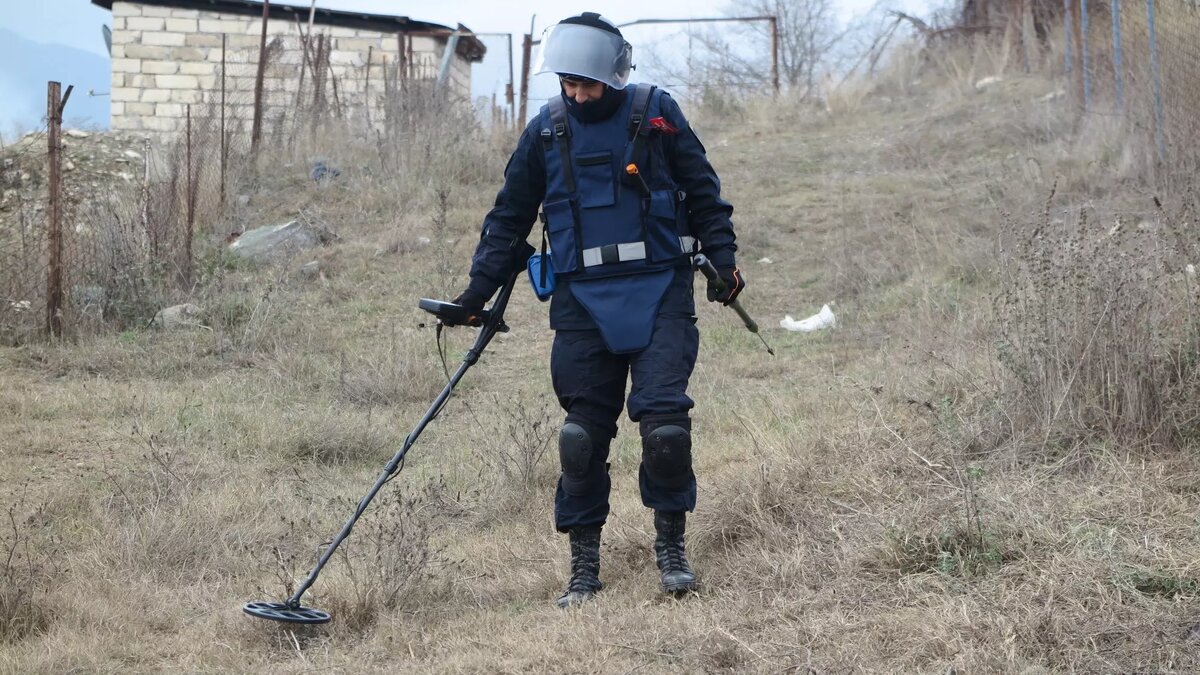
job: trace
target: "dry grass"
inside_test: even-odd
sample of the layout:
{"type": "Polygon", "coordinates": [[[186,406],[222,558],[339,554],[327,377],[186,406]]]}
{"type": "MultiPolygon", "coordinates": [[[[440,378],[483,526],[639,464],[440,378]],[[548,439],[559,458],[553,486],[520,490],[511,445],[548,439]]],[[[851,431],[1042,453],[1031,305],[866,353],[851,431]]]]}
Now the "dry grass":
{"type": "MultiPolygon", "coordinates": [[[[683,602],[660,597],[652,557],[652,524],[636,492],[637,429],[626,421],[612,449],[613,513],[604,538],[601,597],[581,610],[563,613],[551,604],[567,578],[567,542],[550,525],[558,413],[549,394],[545,308],[521,288],[510,309],[511,333],[498,338],[307,597],[336,615],[326,628],[291,631],[244,617],[237,608],[248,599],[279,598],[297,583],[445,380],[440,361],[414,300],[456,291],[503,169],[505,139],[399,156],[351,138],[319,148],[344,174],[328,186],[311,184],[297,148],[231,212],[235,222],[269,222],[306,209],[335,226],[339,239],[315,253],[326,273],[318,279],[294,274],[300,260],[265,269],[218,263],[198,296],[210,330],[170,334],[140,329],[0,352],[0,429],[5,507],[16,509],[2,548],[20,553],[0,579],[0,670],[25,672],[114,670],[520,672],[906,672],[1195,671],[1200,548],[1194,529],[1200,482],[1189,396],[1193,338],[1185,262],[1194,224],[1183,195],[1162,194],[1163,207],[1111,171],[1120,156],[1087,152],[1108,142],[1074,127],[1068,109],[1036,100],[1054,85],[1030,76],[981,92],[949,86],[965,66],[907,75],[834,117],[747,103],[738,118],[695,121],[735,205],[750,309],[779,354],[772,360],[727,311],[701,306],[702,354],[693,382],[700,501],[689,543],[704,590],[683,602]],[[840,328],[807,336],[773,328],[784,313],[806,314],[833,300],[840,328]],[[1116,215],[1126,229],[1106,235],[1116,215]]],[[[448,351],[452,368],[473,336],[452,330],[448,351]]]]}

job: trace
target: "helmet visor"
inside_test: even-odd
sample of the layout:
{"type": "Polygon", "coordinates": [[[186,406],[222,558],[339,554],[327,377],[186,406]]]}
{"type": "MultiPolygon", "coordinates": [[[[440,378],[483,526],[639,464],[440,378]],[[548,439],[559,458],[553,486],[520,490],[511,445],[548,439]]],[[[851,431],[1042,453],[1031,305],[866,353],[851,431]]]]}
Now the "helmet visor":
{"type": "Polygon", "coordinates": [[[601,29],[577,24],[557,24],[547,29],[543,36],[538,57],[534,65],[534,74],[551,72],[572,75],[599,81],[616,89],[623,89],[629,81],[632,48],[622,37],[601,29]]]}

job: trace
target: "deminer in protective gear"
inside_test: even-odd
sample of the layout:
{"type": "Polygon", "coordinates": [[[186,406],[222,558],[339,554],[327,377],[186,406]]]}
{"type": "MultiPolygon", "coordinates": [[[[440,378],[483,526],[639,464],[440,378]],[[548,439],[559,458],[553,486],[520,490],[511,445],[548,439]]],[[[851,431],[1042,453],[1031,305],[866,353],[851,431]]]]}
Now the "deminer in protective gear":
{"type": "Polygon", "coordinates": [[[694,404],[686,391],[698,352],[691,256],[699,250],[713,261],[726,285],[720,294],[710,286],[707,300],[729,304],[746,285],[735,263],[736,246],[729,203],[721,198],[719,180],[677,103],[663,91],[647,84],[629,85],[632,49],[612,23],[593,12],[565,19],[546,31],[535,72],[558,74],[562,89],[526,127],[505,170],[505,182],[485,220],[472,263],[468,288],[455,301],[476,313],[516,269],[529,265],[531,281],[542,299],[550,298],[550,324],[555,333],[550,364],[553,387],[566,416],[558,441],[562,473],[555,494],[555,528],[569,536],[572,575],[557,604],[565,608],[590,599],[603,586],[599,578],[601,532],[609,512],[609,450],[623,405],[640,428],[643,449],[638,481],[643,505],[653,510],[656,536],[654,550],[662,587],[669,594],[696,590],[697,580],[684,551],[686,513],[694,509],[697,494],[689,413],[694,404]],[[525,242],[540,214],[541,251],[525,242]]]}

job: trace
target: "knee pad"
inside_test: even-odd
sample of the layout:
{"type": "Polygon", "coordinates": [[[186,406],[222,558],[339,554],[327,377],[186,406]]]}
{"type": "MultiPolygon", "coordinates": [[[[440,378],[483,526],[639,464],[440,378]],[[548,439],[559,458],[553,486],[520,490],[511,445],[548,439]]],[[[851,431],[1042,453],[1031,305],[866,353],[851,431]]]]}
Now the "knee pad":
{"type": "Polygon", "coordinates": [[[559,454],[564,484],[573,490],[582,488],[588,474],[594,452],[594,446],[592,438],[585,428],[573,422],[567,422],[560,431],[559,446],[559,454]]]}
{"type": "Polygon", "coordinates": [[[656,482],[669,489],[681,489],[690,482],[692,462],[691,451],[690,420],[685,416],[673,416],[669,418],[642,421],[643,443],[643,465],[648,475],[656,482]]]}

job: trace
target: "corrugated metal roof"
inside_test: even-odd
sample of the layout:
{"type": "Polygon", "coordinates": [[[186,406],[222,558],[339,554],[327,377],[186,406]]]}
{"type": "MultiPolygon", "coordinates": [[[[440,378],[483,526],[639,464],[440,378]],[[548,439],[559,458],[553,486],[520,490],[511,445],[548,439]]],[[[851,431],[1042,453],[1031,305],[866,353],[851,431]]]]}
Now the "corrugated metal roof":
{"type": "MultiPolygon", "coordinates": [[[[456,30],[443,25],[416,20],[404,16],[386,15],[316,8],[314,22],[320,24],[401,33],[450,33],[456,30]]],[[[137,4],[189,9],[229,14],[262,16],[262,2],[253,0],[126,0],[137,4]]],[[[306,22],[311,8],[272,2],[270,6],[270,18],[294,21],[297,16],[306,22]]],[[[477,37],[469,36],[459,40],[458,54],[472,62],[480,62],[486,52],[486,47],[477,37]]],[[[114,0],[92,0],[92,4],[111,11],[114,0]]],[[[470,32],[467,28],[459,24],[458,31],[470,32]]]]}

